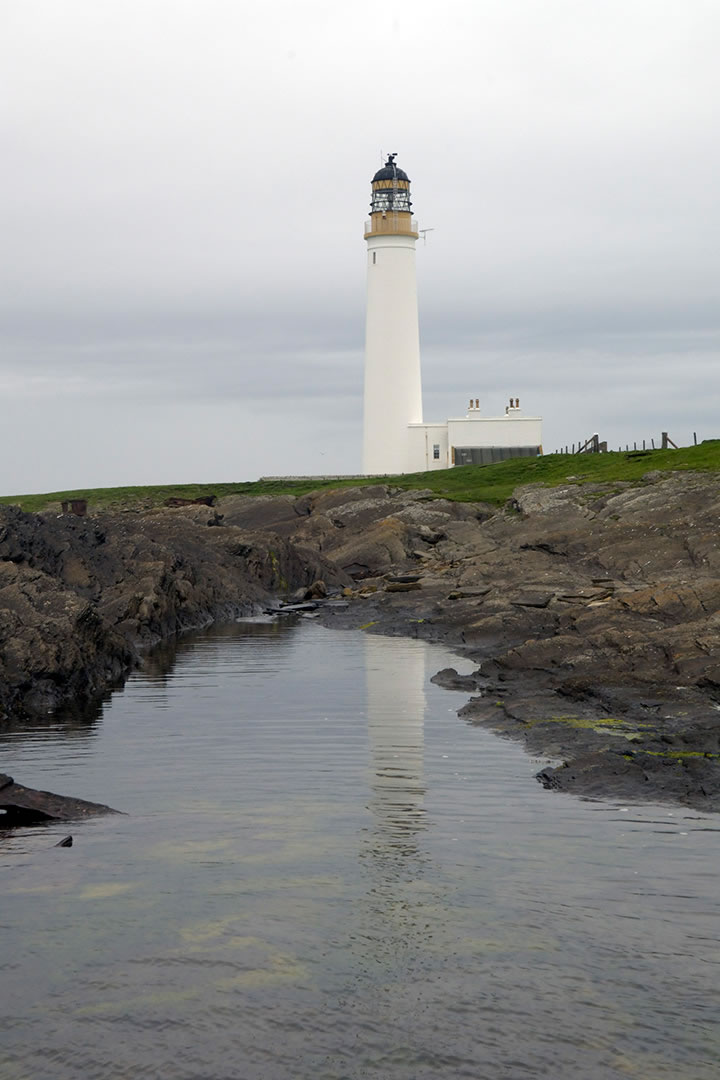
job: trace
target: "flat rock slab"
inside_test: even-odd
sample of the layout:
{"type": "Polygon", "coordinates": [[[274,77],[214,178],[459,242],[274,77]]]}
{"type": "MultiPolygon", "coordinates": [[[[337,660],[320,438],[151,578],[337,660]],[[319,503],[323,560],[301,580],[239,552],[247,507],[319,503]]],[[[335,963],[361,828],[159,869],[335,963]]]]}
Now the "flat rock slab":
{"type": "Polygon", "coordinates": [[[523,594],[511,601],[513,606],[518,607],[546,608],[553,598],[553,593],[534,593],[530,594],[523,594]]]}
{"type": "Polygon", "coordinates": [[[487,585],[488,586],[464,587],[455,590],[448,594],[447,599],[450,600],[473,599],[479,599],[483,598],[491,592],[491,586],[487,585]]]}
{"type": "Polygon", "coordinates": [[[288,603],[284,604],[279,608],[275,609],[271,609],[274,614],[279,615],[318,611],[319,603],[314,601],[305,601],[307,602],[288,603]]]}
{"type": "Polygon", "coordinates": [[[608,586],[608,588],[598,589],[582,588],[572,592],[558,593],[556,599],[565,603],[576,604],[588,603],[606,599],[611,596],[614,590],[608,586]]]}
{"type": "Polygon", "coordinates": [[[108,806],[57,794],[27,788],[15,782],[13,778],[5,773],[0,775],[0,827],[7,827],[31,824],[42,821],[63,820],[73,820],[120,812],[108,806]]]}

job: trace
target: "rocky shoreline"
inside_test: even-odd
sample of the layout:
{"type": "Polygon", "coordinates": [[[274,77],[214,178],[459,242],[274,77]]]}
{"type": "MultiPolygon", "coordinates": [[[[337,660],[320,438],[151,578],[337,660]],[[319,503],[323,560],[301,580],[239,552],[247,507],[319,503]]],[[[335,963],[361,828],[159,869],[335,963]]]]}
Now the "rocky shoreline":
{"type": "Polygon", "coordinates": [[[720,556],[717,543],[720,485],[712,475],[649,473],[640,484],[582,485],[570,477],[565,487],[520,489],[506,507],[448,502],[421,491],[403,491],[382,485],[327,491],[300,497],[227,497],[216,507],[192,507],[81,518],[0,509],[0,724],[46,715],[62,703],[87,701],[123,680],[149,645],[187,629],[259,610],[284,597],[344,593],[348,606],[329,605],[319,612],[326,625],[443,642],[476,662],[473,676],[441,671],[435,681],[471,695],[460,713],[467,722],[486,725],[563,764],[539,774],[544,786],[588,796],[670,800],[703,810],[720,811],[720,556]]]}
{"type": "Polygon", "coordinates": [[[42,718],[61,706],[83,705],[121,682],[140,663],[148,647],[184,631],[252,613],[281,594],[323,578],[339,588],[350,579],[320,555],[276,536],[247,535],[243,530],[214,527],[222,520],[215,510],[197,507],[81,518],[68,514],[30,514],[5,506],[0,509],[0,727],[12,724],[15,719],[42,718]]]}

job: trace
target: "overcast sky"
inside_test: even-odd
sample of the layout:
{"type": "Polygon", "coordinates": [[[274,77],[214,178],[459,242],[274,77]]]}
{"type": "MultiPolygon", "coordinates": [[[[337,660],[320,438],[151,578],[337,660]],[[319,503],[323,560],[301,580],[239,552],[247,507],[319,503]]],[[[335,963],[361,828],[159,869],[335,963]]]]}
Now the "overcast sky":
{"type": "Polygon", "coordinates": [[[528,413],[543,416],[547,451],[597,432],[615,446],[668,432],[678,444],[720,435],[720,199],[720,2],[714,0],[353,0],[281,0],[265,5],[226,0],[0,0],[1,275],[0,290],[0,494],[126,484],[254,479],[263,474],[354,472],[360,469],[365,281],[364,225],[373,173],[390,150],[411,178],[414,209],[428,240],[417,245],[425,420],[463,414],[470,395],[492,416],[514,395],[528,413]]]}

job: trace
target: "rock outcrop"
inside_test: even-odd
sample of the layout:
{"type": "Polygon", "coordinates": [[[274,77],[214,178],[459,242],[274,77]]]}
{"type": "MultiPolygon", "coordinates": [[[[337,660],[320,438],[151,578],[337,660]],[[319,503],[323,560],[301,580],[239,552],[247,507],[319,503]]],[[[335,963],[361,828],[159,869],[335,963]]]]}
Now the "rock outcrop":
{"type": "Polygon", "coordinates": [[[382,520],[365,517],[363,537],[349,537],[344,547],[330,543],[331,553],[350,551],[350,543],[364,544],[365,555],[346,567],[357,579],[355,593],[362,603],[332,616],[334,623],[372,625],[371,632],[406,633],[459,646],[480,665],[474,678],[479,693],[463,711],[465,718],[525,740],[535,751],[570,762],[570,767],[544,771],[541,780],[548,786],[585,793],[667,797],[708,809],[720,809],[720,660],[720,547],[716,541],[720,514],[720,485],[713,475],[650,474],[642,485],[577,485],[548,489],[534,486],[518,491],[506,509],[488,515],[488,507],[464,505],[459,514],[450,503],[398,500],[394,513],[382,502],[382,520]],[[389,584],[393,576],[411,569],[420,572],[418,589],[404,595],[389,584]],[[393,551],[369,543],[379,527],[401,540],[393,551]]]}

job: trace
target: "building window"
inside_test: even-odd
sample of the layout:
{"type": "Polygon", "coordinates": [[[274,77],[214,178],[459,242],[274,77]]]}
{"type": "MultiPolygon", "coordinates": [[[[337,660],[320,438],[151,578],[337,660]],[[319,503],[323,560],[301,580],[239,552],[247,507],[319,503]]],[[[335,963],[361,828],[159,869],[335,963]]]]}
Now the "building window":
{"type": "Polygon", "coordinates": [[[373,264],[376,264],[376,252],[373,252],[373,264]]]}
{"type": "Polygon", "coordinates": [[[440,444],[433,444],[433,460],[439,460],[440,456],[440,444]]]}

